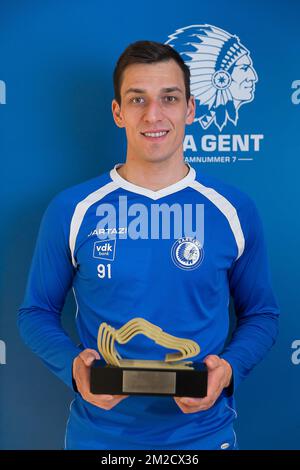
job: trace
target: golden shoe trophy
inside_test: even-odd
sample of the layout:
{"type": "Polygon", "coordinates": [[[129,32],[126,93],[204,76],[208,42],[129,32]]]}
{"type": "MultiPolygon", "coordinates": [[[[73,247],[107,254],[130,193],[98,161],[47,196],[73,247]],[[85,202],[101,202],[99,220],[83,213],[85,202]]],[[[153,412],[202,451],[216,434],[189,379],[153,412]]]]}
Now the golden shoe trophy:
{"type": "Polygon", "coordinates": [[[207,393],[207,369],[205,364],[184,360],[197,355],[200,351],[199,345],[194,341],[182,338],[175,337],[165,332],[157,326],[142,318],[134,318],[117,330],[105,323],[100,324],[97,341],[101,359],[95,360],[91,367],[90,390],[92,394],[131,395],[151,395],[199,397],[205,397],[207,393]],[[131,340],[136,334],[143,334],[161,346],[179,351],[175,353],[167,354],[164,361],[158,360],[148,360],[122,359],[115,347],[115,343],[124,344],[131,340]]]}

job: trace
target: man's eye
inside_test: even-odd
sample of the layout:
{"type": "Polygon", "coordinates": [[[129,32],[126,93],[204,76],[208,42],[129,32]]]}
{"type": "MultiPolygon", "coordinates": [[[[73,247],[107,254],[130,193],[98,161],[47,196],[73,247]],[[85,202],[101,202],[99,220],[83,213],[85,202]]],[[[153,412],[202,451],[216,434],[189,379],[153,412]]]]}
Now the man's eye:
{"type": "Polygon", "coordinates": [[[165,96],[165,100],[168,102],[173,102],[177,101],[177,97],[168,95],[169,96],[165,96]]]}
{"type": "Polygon", "coordinates": [[[245,71],[247,71],[249,69],[249,65],[244,65],[243,67],[242,65],[242,70],[245,71]]]}
{"type": "Polygon", "coordinates": [[[143,99],[142,97],[133,97],[131,101],[136,104],[137,103],[141,103],[143,99]]]}

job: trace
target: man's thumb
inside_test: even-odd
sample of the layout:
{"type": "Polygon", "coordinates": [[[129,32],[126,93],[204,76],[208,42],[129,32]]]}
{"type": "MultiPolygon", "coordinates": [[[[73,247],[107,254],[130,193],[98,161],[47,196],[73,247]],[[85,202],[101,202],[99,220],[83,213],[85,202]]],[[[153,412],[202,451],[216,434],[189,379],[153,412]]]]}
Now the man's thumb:
{"type": "Polygon", "coordinates": [[[100,356],[98,352],[94,350],[84,350],[80,355],[80,357],[83,361],[86,366],[90,366],[94,360],[99,359],[100,359],[100,356]]]}
{"type": "Polygon", "coordinates": [[[217,368],[220,364],[220,360],[218,356],[214,355],[210,355],[206,357],[203,362],[206,364],[209,369],[213,369],[217,368]]]}

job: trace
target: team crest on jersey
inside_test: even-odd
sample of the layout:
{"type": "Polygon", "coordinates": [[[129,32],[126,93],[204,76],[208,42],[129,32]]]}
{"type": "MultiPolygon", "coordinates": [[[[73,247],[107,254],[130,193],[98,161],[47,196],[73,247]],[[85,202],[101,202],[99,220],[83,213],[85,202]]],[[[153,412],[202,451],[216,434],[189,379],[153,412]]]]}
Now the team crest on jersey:
{"type": "Polygon", "coordinates": [[[115,250],[116,240],[114,239],[108,239],[104,240],[98,241],[94,243],[93,253],[93,257],[99,259],[105,259],[111,261],[113,261],[115,257],[115,250]]]}
{"type": "Polygon", "coordinates": [[[198,267],[201,263],[204,257],[204,252],[200,242],[196,239],[189,237],[185,237],[177,240],[173,245],[171,251],[171,256],[173,261],[175,265],[182,269],[194,269],[198,267]]]}

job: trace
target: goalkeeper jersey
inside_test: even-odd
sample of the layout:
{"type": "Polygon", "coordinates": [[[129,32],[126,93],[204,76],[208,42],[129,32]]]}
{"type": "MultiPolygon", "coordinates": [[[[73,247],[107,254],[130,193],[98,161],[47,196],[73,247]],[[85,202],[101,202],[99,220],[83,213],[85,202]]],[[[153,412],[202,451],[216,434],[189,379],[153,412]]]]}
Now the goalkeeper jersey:
{"type": "MultiPolygon", "coordinates": [[[[157,191],[149,190],[131,183],[121,177],[117,170],[119,163],[111,171],[58,193],[49,204],[42,219],[23,302],[19,309],[18,322],[20,333],[26,344],[42,359],[46,366],[74,391],[66,433],[65,449],[206,449],[233,448],[235,443],[233,424],[235,416],[234,390],[272,346],[277,336],[279,309],[272,290],[262,224],[254,203],[246,194],[231,186],[197,172],[190,165],[187,176],[176,183],[157,191]],[[229,362],[233,371],[233,381],[230,387],[224,390],[212,408],[194,413],[183,413],[171,396],[130,396],[108,411],[86,402],[77,391],[72,378],[72,364],[75,357],[85,348],[97,349],[98,326],[104,321],[117,330],[134,317],[144,318],[171,335],[196,341],[201,351],[192,361],[201,361],[209,354],[219,355],[229,362]],[[61,313],[69,289],[73,290],[77,308],[75,319],[81,344],[75,345],[61,326],[61,313]],[[229,339],[229,298],[233,298],[237,326],[229,339]]],[[[165,360],[166,353],[175,352],[162,347],[143,335],[136,335],[131,341],[115,347],[122,358],[165,360]]]]}

